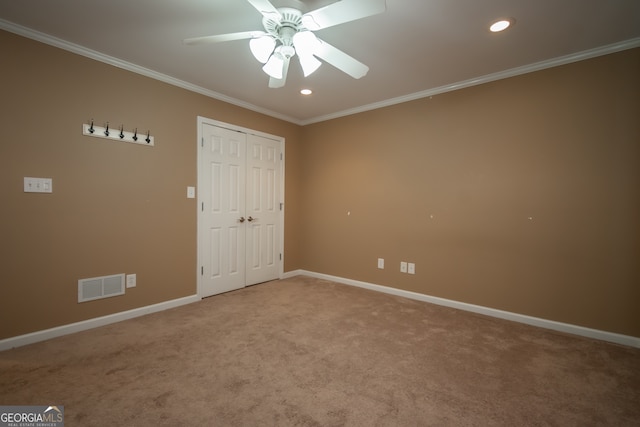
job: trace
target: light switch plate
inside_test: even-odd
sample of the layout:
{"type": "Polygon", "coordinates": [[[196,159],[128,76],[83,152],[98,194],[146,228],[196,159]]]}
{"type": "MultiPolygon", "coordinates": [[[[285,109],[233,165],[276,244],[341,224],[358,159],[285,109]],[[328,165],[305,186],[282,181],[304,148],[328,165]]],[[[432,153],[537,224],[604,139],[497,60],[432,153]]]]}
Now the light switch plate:
{"type": "Polygon", "coordinates": [[[191,199],[195,198],[195,187],[189,186],[187,188],[187,198],[191,199]]]}

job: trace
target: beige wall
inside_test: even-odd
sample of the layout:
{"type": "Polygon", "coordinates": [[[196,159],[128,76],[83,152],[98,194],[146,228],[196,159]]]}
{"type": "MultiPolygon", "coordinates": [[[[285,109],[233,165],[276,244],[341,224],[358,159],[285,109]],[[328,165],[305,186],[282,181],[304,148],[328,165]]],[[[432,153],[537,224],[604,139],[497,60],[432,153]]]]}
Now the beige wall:
{"type": "Polygon", "coordinates": [[[355,279],[608,331],[640,336],[640,221],[640,124],[640,53],[638,49],[327,122],[301,127],[215,100],[1,31],[2,48],[0,169],[1,223],[0,339],[182,297],[196,293],[196,202],[185,197],[186,187],[196,184],[196,119],[198,115],[281,136],[286,138],[285,271],[301,269],[355,279]],[[77,305],[77,279],[115,273],[137,273],[139,286],[118,297],[77,305]],[[148,148],[84,137],[80,128],[89,118],[152,130],[157,147],[148,148]],[[23,176],[53,177],[53,195],[24,194],[22,189],[23,176]],[[416,262],[417,275],[411,276],[397,272],[400,261],[416,262]],[[386,259],[386,270],[375,269],[378,256],[386,259]]]}
{"type": "Polygon", "coordinates": [[[304,127],[303,176],[304,257],[302,263],[305,269],[518,313],[640,337],[640,48],[603,57],[304,127]],[[415,262],[416,275],[400,274],[400,261],[415,262]],[[385,258],[386,269],[377,270],[377,257],[385,258]]]}
{"type": "MultiPolygon", "coordinates": [[[[284,137],[287,162],[296,163],[299,156],[300,127],[237,107],[58,49],[0,31],[0,44],[3,54],[0,87],[1,100],[0,187],[1,282],[0,287],[0,339],[196,294],[196,201],[186,198],[186,188],[197,183],[196,159],[197,115],[284,137]],[[77,303],[77,279],[119,273],[136,273],[138,285],[122,296],[81,304],[77,303]],[[155,147],[151,148],[82,136],[82,125],[92,118],[101,126],[107,120],[112,125],[150,129],[155,138],[155,147]],[[53,177],[53,194],[24,194],[23,176],[53,177]]],[[[290,249],[284,269],[297,268],[299,250],[294,231],[285,226],[285,246],[290,249]]],[[[297,193],[296,166],[287,167],[285,195],[295,201],[297,193]]],[[[297,216],[293,205],[285,211],[286,218],[297,216]]]]}

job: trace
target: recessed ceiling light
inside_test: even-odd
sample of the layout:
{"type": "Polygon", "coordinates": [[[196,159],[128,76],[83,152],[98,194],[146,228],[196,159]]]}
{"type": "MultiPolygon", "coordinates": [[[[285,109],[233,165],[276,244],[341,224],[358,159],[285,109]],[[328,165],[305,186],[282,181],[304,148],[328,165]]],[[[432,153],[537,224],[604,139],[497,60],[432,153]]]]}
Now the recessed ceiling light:
{"type": "Polygon", "coordinates": [[[312,90],[308,89],[303,89],[299,92],[303,95],[310,95],[312,94],[312,90]]]}
{"type": "Polygon", "coordinates": [[[490,31],[493,32],[500,32],[505,30],[511,26],[516,22],[513,18],[509,18],[507,19],[501,19],[493,23],[490,27],[490,31]]]}

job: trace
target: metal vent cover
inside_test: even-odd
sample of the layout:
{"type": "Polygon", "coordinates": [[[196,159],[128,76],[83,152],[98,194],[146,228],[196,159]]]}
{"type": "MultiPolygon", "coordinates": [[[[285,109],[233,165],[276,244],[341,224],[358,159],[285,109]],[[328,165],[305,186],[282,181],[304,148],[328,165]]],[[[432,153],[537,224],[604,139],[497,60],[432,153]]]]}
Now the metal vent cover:
{"type": "Polygon", "coordinates": [[[113,275],[82,279],[78,280],[78,303],[99,299],[125,294],[125,273],[113,275]]]}

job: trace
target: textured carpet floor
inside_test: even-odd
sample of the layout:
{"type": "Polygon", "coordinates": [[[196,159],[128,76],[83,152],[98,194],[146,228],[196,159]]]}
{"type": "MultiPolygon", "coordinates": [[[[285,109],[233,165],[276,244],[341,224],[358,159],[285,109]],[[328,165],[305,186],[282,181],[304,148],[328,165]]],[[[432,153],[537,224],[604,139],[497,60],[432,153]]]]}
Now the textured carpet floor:
{"type": "Polygon", "coordinates": [[[65,405],[65,426],[490,426],[640,426],[640,350],[582,338],[307,277],[299,276],[209,298],[194,304],[0,353],[0,405],[65,405]]]}

